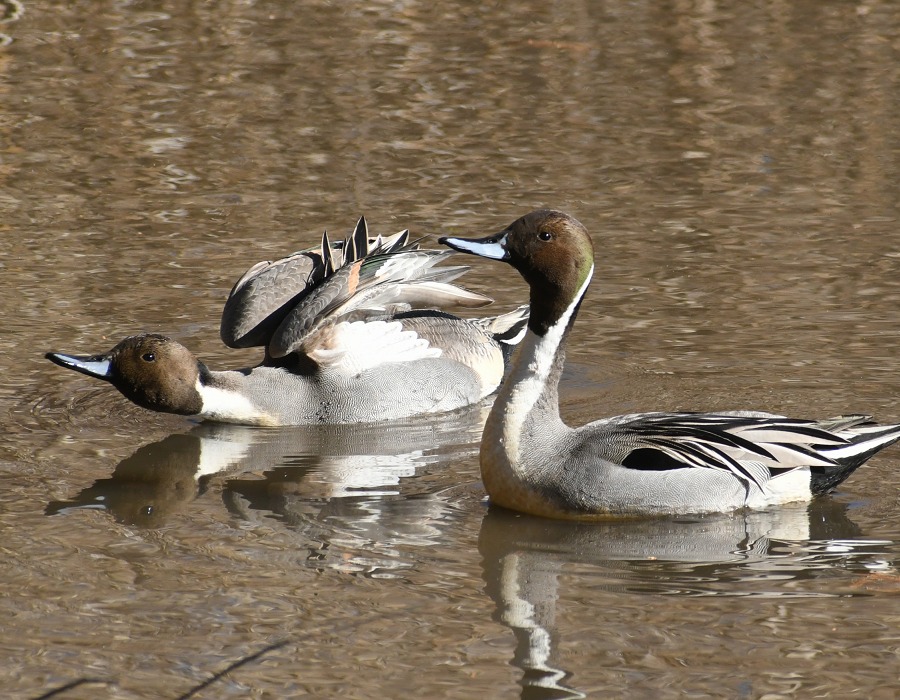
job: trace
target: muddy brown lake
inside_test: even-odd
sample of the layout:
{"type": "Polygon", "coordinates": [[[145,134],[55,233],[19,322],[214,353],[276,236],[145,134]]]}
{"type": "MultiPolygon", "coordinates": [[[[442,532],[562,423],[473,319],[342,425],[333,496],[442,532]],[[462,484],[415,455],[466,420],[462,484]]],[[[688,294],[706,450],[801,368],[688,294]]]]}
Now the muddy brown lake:
{"type": "MultiPolygon", "coordinates": [[[[0,2],[0,409],[4,418],[0,446],[0,687],[9,698],[346,698],[895,698],[900,689],[900,447],[890,448],[860,469],[832,495],[806,505],[731,515],[577,524],[526,517],[490,507],[480,483],[477,450],[490,402],[450,415],[364,426],[260,428],[209,424],[138,409],[109,386],[47,363],[44,352],[99,353],[130,333],[165,332],[215,368],[252,366],[260,353],[226,349],[218,337],[219,314],[232,285],[251,264],[315,245],[324,230],[344,236],[364,214],[376,233],[408,228],[430,248],[439,235],[487,235],[536,207],[561,208],[583,221],[597,249],[595,278],[571,336],[561,394],[563,416],[572,424],[631,411],[755,409],[813,418],[865,412],[884,422],[900,422],[900,38],[900,12],[892,2],[819,0],[724,3],[683,1],[335,2],[0,2]]],[[[466,287],[494,297],[497,312],[523,304],[528,290],[513,270],[467,257],[466,287]]]]}

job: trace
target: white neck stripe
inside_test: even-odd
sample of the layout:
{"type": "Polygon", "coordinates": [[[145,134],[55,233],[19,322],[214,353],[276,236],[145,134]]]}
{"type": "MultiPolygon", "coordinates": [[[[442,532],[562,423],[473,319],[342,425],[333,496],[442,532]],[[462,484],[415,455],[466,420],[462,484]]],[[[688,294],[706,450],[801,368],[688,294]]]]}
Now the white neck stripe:
{"type": "Polygon", "coordinates": [[[203,385],[198,378],[196,387],[202,401],[201,417],[213,420],[249,424],[264,424],[269,422],[269,417],[254,406],[250,400],[237,392],[203,385]]]}
{"type": "Polygon", "coordinates": [[[501,405],[505,402],[504,438],[514,460],[518,459],[518,437],[521,433],[525,421],[543,392],[566,329],[591,280],[594,268],[593,264],[580,289],[563,314],[548,330],[544,336],[539,336],[529,329],[516,356],[516,360],[495,405],[501,405]]]}

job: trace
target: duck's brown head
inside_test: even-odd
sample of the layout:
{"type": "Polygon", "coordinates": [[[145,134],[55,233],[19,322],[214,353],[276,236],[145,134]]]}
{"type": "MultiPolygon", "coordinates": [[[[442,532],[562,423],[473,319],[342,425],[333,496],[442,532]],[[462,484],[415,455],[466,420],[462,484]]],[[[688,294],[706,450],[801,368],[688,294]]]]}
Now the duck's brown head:
{"type": "Polygon", "coordinates": [[[197,387],[202,374],[208,371],[187,348],[168,337],[155,334],[145,334],[125,338],[108,352],[90,356],[80,356],[57,353],[46,353],[46,358],[59,365],[111,383],[128,399],[145,408],[156,411],[186,415],[197,415],[202,409],[202,401],[197,387]]]}
{"type": "Polygon", "coordinates": [[[530,213],[516,220],[500,232],[483,238],[473,239],[442,237],[439,242],[459,251],[507,262],[518,270],[530,287],[531,313],[529,327],[541,336],[557,322],[569,308],[581,298],[593,270],[593,246],[588,232],[578,220],[560,211],[542,209],[530,213]]]}

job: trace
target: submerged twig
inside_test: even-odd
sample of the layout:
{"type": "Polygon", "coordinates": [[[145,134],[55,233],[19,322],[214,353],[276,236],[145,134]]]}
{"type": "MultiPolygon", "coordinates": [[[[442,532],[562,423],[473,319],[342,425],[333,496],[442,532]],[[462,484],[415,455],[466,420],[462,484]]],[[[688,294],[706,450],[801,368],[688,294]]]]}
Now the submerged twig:
{"type": "Polygon", "coordinates": [[[186,693],[178,697],[177,700],[187,700],[214,683],[230,672],[246,664],[256,660],[267,653],[282,647],[288,644],[290,640],[283,640],[272,644],[253,654],[238,660],[202,683],[192,688],[186,693]]]}

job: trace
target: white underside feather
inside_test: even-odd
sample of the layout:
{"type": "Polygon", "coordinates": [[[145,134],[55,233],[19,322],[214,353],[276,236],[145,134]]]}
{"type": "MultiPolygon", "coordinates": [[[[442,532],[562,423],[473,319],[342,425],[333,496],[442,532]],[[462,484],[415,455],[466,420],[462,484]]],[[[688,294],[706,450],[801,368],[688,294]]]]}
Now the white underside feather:
{"type": "Polygon", "coordinates": [[[400,321],[358,321],[339,323],[330,328],[325,341],[321,345],[307,349],[307,355],[323,368],[354,375],[386,363],[409,362],[423,359],[440,357],[442,353],[440,348],[431,347],[427,339],[420,338],[415,332],[404,330],[400,321]]]}

